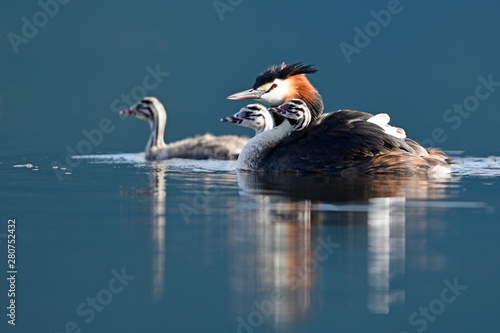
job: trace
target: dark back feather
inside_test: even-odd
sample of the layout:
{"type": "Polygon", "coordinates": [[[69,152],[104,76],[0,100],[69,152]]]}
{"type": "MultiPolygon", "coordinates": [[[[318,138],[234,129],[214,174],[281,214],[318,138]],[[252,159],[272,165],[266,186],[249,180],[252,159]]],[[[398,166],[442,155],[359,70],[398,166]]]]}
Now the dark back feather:
{"type": "Polygon", "coordinates": [[[383,173],[389,166],[394,165],[391,172],[404,173],[413,167],[417,161],[411,161],[410,157],[418,159],[417,168],[424,167],[426,163],[419,156],[419,152],[413,144],[385,133],[381,126],[365,121],[374,115],[357,111],[343,110],[327,114],[319,118],[304,131],[294,132],[284,140],[269,154],[261,162],[261,170],[272,171],[276,170],[292,172],[357,173],[383,173]],[[374,159],[381,155],[391,156],[388,160],[381,164],[374,163],[374,159]],[[396,152],[400,158],[394,157],[396,152]]]}

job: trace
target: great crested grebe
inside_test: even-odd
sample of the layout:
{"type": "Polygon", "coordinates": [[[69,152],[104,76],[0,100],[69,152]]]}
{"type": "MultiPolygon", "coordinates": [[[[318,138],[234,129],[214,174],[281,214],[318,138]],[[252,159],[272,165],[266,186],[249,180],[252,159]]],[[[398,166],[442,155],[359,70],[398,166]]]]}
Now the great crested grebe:
{"type": "Polygon", "coordinates": [[[145,150],[147,160],[161,160],[175,158],[232,160],[237,159],[240,152],[247,142],[249,138],[231,135],[217,136],[207,134],[194,137],[167,144],[164,141],[164,133],[167,117],[165,109],[160,101],[154,97],[146,97],[130,108],[125,110],[120,111],[120,115],[134,116],[138,118],[147,120],[151,128],[151,134],[145,150]]]}
{"type": "MultiPolygon", "coordinates": [[[[313,119],[319,116],[323,111],[323,101],[321,96],[304,74],[316,73],[318,71],[311,65],[302,65],[302,63],[297,63],[289,65],[283,64],[270,67],[256,78],[253,88],[234,94],[226,98],[233,100],[253,99],[257,101],[270,105],[272,107],[276,107],[291,99],[300,99],[306,102],[311,112],[313,119]]],[[[276,126],[282,122],[283,117],[273,114],[276,126]]]]}
{"type": "Polygon", "coordinates": [[[304,75],[317,71],[310,66],[305,66],[300,63],[296,64],[273,66],[258,76],[252,89],[231,95],[227,99],[254,99],[274,107],[284,103],[275,113],[280,117],[287,116],[287,120],[274,129],[263,133],[250,140],[241,153],[238,159],[238,168],[245,170],[294,172],[316,172],[350,174],[362,174],[383,173],[398,174],[447,173],[451,170],[446,155],[435,149],[427,150],[411,139],[406,138],[404,130],[388,125],[389,116],[385,114],[374,115],[357,111],[344,110],[322,115],[323,107],[322,98],[304,75]],[[300,130],[292,130],[297,121],[292,116],[293,111],[303,114],[307,125],[300,130]]]}
{"type": "Polygon", "coordinates": [[[266,107],[260,104],[251,104],[244,107],[238,112],[231,116],[226,117],[219,120],[225,122],[237,124],[237,125],[251,128],[255,130],[255,136],[274,127],[273,120],[271,114],[266,107]]]}

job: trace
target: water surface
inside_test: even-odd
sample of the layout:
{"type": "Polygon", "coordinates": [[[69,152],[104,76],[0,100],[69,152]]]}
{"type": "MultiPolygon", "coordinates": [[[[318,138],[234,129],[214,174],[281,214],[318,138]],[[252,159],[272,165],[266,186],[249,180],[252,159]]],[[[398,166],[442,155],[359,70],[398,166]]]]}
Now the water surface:
{"type": "Polygon", "coordinates": [[[434,179],[423,177],[368,177],[354,178],[236,173],[232,162],[174,160],[154,163],[145,162],[142,154],[84,156],[80,164],[70,171],[54,169],[49,158],[15,158],[3,161],[0,166],[7,177],[1,192],[4,215],[16,218],[18,226],[18,331],[63,332],[66,325],[76,325],[84,332],[320,332],[327,331],[350,332],[419,332],[460,332],[483,331],[497,323],[499,262],[497,235],[499,231],[500,163],[498,158],[457,158],[451,176],[434,179]],[[125,276],[123,284],[115,276],[125,276]]]}
{"type": "Polygon", "coordinates": [[[484,332],[500,328],[499,305],[499,162],[488,155],[500,156],[500,71],[500,2],[496,1],[315,1],[153,1],[42,1],[9,1],[0,12],[0,179],[0,319],[0,332],[384,332],[484,332]],[[150,130],[146,123],[116,114],[146,95],[158,97],[168,111],[165,139],[167,143],[202,133],[252,135],[251,130],[222,123],[218,119],[235,113],[250,101],[228,101],[224,97],[251,87],[257,75],[270,65],[284,62],[314,64],[318,72],[308,77],[324,98],[325,113],[344,108],[391,115],[391,123],[425,146],[466,151],[457,160],[452,176],[438,179],[409,178],[335,178],[236,174],[233,163],[177,160],[146,164],[143,154],[111,154],[143,151],[150,130]],[[6,324],[7,219],[17,219],[17,326],[6,324]],[[341,50],[347,43],[358,50],[348,56],[341,50]],[[12,33],[24,39],[20,44],[12,43],[12,33]],[[72,161],[71,154],[94,155],[72,161]],[[103,121],[111,126],[97,135],[103,121]],[[359,34],[372,28],[367,41],[359,34]],[[229,6],[222,14],[214,4],[229,6]],[[396,5],[389,19],[387,10],[396,5]]]}

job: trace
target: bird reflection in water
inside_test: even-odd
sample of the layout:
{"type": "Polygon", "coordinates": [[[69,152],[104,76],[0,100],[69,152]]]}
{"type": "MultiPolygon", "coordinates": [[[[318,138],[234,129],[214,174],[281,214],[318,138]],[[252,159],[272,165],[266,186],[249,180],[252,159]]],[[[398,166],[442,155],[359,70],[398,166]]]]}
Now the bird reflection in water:
{"type": "MultiPolygon", "coordinates": [[[[230,245],[234,253],[230,269],[235,311],[238,315],[238,323],[244,327],[254,326],[258,312],[275,325],[298,322],[310,312],[311,303],[321,304],[322,300],[310,300],[313,287],[319,290],[330,289],[331,282],[324,282],[324,267],[334,267],[336,276],[360,273],[359,255],[366,255],[366,274],[367,294],[364,302],[369,312],[377,314],[389,314],[391,304],[405,302],[405,289],[395,288],[390,283],[404,274],[406,263],[406,231],[408,221],[417,222],[426,216],[425,208],[407,208],[406,200],[442,199],[446,197],[450,179],[431,179],[427,177],[380,177],[351,178],[260,173],[238,172],[238,183],[240,190],[238,222],[233,225],[230,245]],[[336,243],[342,255],[331,254],[330,262],[318,258],[318,247],[323,243],[336,243]],[[366,233],[364,244],[360,243],[360,229],[366,233]],[[274,307],[269,312],[264,305],[273,300],[274,307]],[[272,295],[280,295],[279,301],[275,301],[272,295]],[[349,262],[345,263],[342,258],[347,256],[349,262]],[[348,231],[348,236],[338,235],[348,231]],[[327,227],[343,227],[331,229],[327,227]]],[[[345,304],[352,303],[352,299],[346,300],[345,304]]]]}
{"type": "Polygon", "coordinates": [[[210,255],[223,249],[229,254],[228,271],[231,296],[230,304],[237,324],[251,328],[261,324],[260,319],[277,327],[299,322],[311,313],[313,307],[321,307],[332,300],[332,294],[325,295],[334,289],[336,301],[359,310],[360,306],[375,314],[389,314],[392,305],[405,302],[405,289],[396,286],[395,280],[403,276],[409,260],[421,270],[440,270],[446,263],[443,257],[436,258],[426,250],[425,239],[416,245],[415,240],[431,227],[425,205],[409,205],[408,202],[442,199],[449,195],[450,179],[432,179],[425,177],[409,177],[345,178],[314,175],[271,174],[237,172],[238,197],[232,194],[236,186],[234,174],[206,173],[202,174],[166,174],[166,169],[153,167],[150,172],[150,187],[146,190],[150,196],[151,216],[150,229],[153,247],[152,270],[152,293],[154,299],[161,299],[165,289],[165,251],[166,177],[181,177],[183,186],[191,194],[200,188],[217,187],[220,191],[209,191],[217,195],[208,196],[206,205],[197,206],[199,221],[193,232],[199,233],[195,244],[188,242],[196,254],[196,264],[205,265],[211,262],[210,255]],[[209,219],[214,214],[228,217],[228,230],[209,219]],[[366,293],[356,289],[363,284],[367,287],[366,293]],[[355,284],[356,290],[348,289],[355,284]]]}
{"type": "Polygon", "coordinates": [[[156,168],[150,174],[150,187],[155,190],[153,192],[152,210],[151,237],[153,245],[152,271],[153,275],[152,290],[152,295],[155,300],[159,300],[163,295],[165,288],[165,221],[166,190],[165,169],[161,168],[156,168]]]}
{"type": "Polygon", "coordinates": [[[148,215],[150,218],[148,222],[149,228],[149,236],[151,240],[152,248],[151,267],[152,277],[151,290],[152,298],[156,301],[162,298],[165,291],[165,239],[166,217],[166,198],[167,194],[166,189],[166,169],[158,165],[153,164],[149,174],[149,186],[145,187],[129,187],[120,193],[126,196],[149,196],[148,204],[150,213],[148,215]]]}
{"type": "Polygon", "coordinates": [[[314,273],[309,265],[312,259],[311,246],[311,221],[318,218],[311,213],[311,200],[286,201],[273,194],[274,189],[253,192],[252,185],[259,185],[250,178],[251,174],[238,174],[238,182],[242,190],[238,202],[238,217],[232,227],[230,238],[230,246],[233,250],[233,256],[230,265],[231,275],[230,279],[233,292],[233,310],[239,314],[247,314],[260,308],[264,315],[272,316],[276,322],[289,321],[306,313],[310,305],[310,290],[314,273]]]}

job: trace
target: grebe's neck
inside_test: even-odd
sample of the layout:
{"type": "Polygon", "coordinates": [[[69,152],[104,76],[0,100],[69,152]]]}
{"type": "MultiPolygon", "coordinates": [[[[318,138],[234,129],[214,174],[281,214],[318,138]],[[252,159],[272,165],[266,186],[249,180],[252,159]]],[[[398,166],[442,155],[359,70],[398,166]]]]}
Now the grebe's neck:
{"type": "Polygon", "coordinates": [[[166,145],[164,141],[164,134],[166,122],[166,113],[164,109],[159,110],[157,109],[152,109],[154,110],[152,119],[149,119],[149,122],[151,130],[150,136],[146,146],[146,157],[156,155],[155,152],[158,149],[164,148],[166,145]]]}
{"type": "Polygon", "coordinates": [[[263,114],[264,121],[264,125],[255,129],[255,136],[267,131],[273,129],[274,125],[273,118],[269,112],[265,111],[263,114]]]}
{"type": "Polygon", "coordinates": [[[237,165],[237,169],[242,170],[258,170],[260,161],[270,153],[283,139],[289,135],[292,130],[292,126],[289,122],[285,120],[279,126],[261,133],[250,139],[241,152],[238,158],[237,165]]]}

